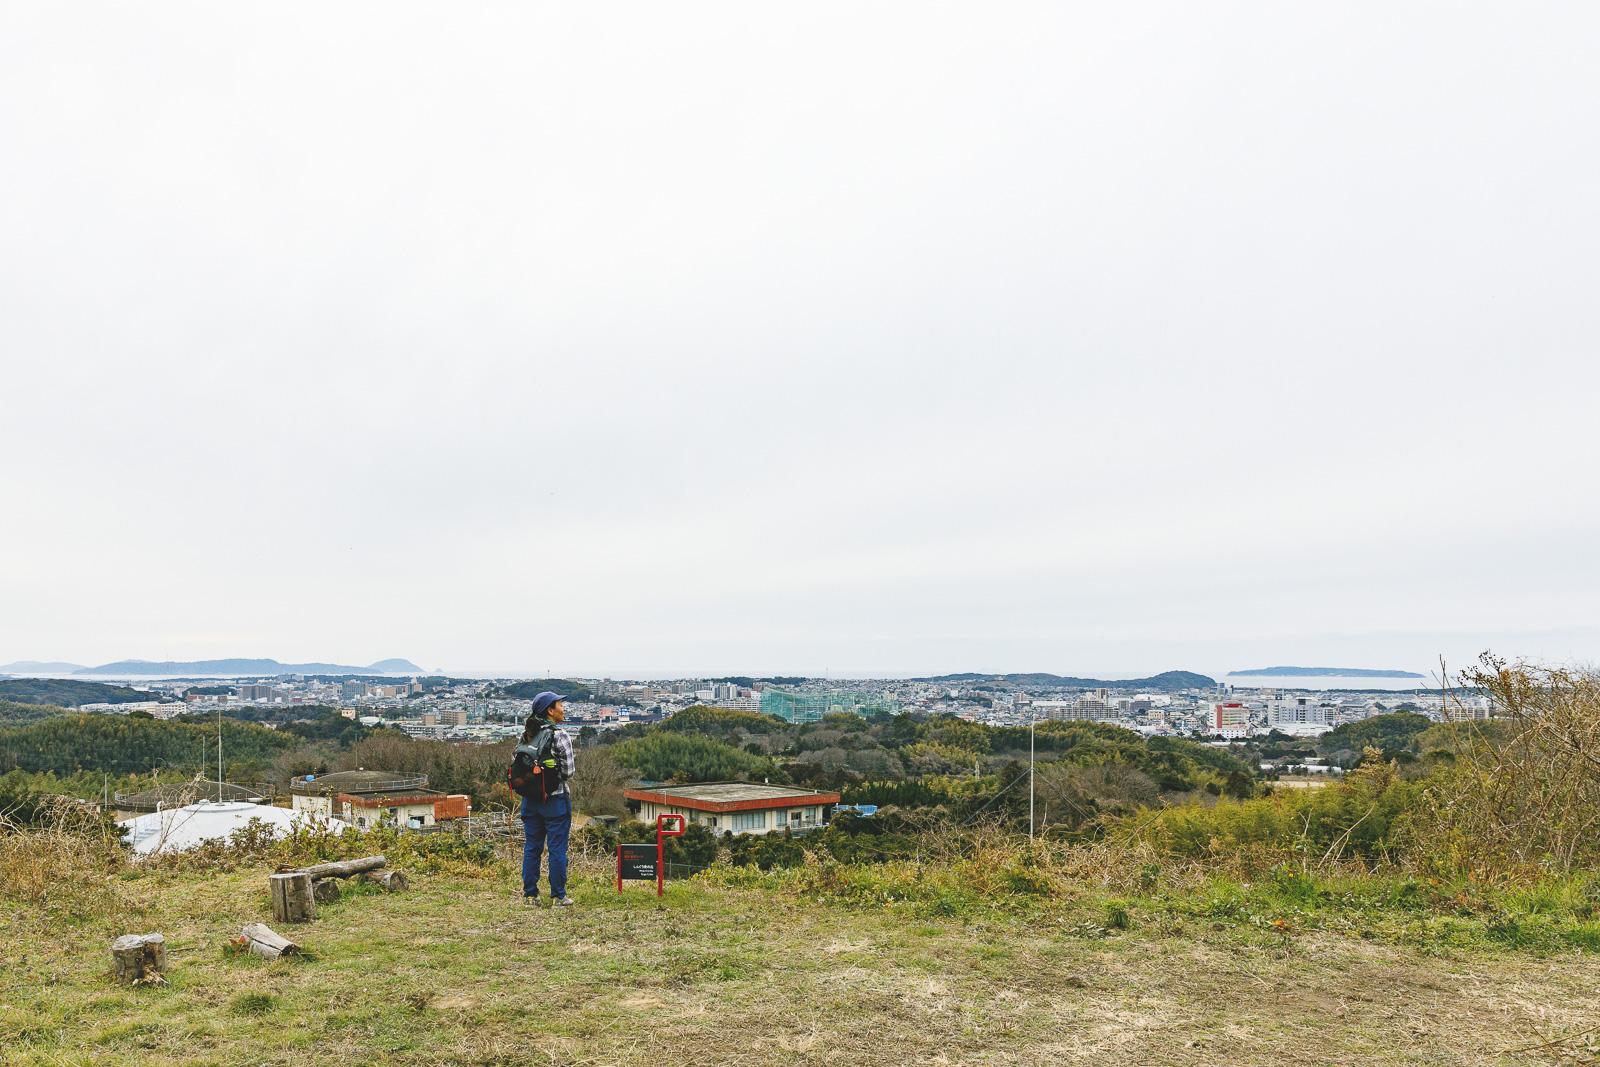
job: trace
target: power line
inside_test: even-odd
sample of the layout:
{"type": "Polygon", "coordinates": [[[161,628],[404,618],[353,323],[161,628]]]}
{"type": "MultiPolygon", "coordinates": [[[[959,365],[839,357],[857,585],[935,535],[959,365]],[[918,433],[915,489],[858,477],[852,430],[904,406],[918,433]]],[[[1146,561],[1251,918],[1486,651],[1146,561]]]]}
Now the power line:
{"type": "Polygon", "coordinates": [[[1021,772],[967,818],[959,825],[964,826],[970,825],[985,810],[1019,782],[1031,775],[1031,768],[1021,772]]]}

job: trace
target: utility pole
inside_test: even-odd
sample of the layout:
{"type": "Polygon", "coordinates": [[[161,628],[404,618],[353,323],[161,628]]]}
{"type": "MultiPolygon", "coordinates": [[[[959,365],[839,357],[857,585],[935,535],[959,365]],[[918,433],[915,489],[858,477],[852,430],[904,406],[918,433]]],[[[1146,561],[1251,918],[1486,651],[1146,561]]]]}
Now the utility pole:
{"type": "Polygon", "coordinates": [[[1034,776],[1035,753],[1034,729],[1036,718],[1030,703],[1030,753],[1029,776],[1029,809],[1030,819],[1029,834],[1030,846],[1033,842],[1035,830],[1035,799],[1034,776]]]}

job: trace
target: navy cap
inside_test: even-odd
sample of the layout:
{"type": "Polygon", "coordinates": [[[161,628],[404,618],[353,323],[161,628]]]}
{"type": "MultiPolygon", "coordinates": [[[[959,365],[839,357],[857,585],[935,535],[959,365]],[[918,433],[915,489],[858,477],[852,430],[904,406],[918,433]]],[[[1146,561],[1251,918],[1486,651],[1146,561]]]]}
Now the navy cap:
{"type": "Polygon", "coordinates": [[[546,717],[549,709],[554,703],[566,699],[566,696],[549,691],[545,691],[536,695],[533,699],[531,713],[535,716],[542,718],[546,717]]]}

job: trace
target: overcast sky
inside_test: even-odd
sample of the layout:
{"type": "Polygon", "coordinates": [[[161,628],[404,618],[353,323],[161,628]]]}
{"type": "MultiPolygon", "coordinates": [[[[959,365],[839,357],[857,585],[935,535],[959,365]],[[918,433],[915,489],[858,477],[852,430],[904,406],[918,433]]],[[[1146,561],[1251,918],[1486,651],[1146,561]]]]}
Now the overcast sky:
{"type": "Polygon", "coordinates": [[[889,674],[991,669],[1122,675],[1301,663],[1425,670],[1484,650],[1590,663],[1600,640],[1600,494],[1595,491],[1600,391],[1600,5],[1576,3],[424,4],[4,4],[0,17],[0,660],[265,656],[358,663],[396,655],[457,672],[889,674]]]}

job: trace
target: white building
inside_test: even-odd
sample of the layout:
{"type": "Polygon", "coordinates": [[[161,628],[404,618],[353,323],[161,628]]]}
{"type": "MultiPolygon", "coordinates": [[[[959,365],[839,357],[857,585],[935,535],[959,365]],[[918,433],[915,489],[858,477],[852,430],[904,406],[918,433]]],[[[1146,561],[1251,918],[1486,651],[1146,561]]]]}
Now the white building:
{"type": "Polygon", "coordinates": [[[359,828],[389,825],[410,829],[423,829],[439,822],[468,816],[471,802],[466,795],[447,795],[427,788],[427,776],[360,769],[293,778],[290,785],[293,809],[318,816],[339,818],[359,828]]]}
{"type": "Polygon", "coordinates": [[[681,814],[690,822],[704,825],[718,834],[764,834],[786,830],[808,830],[823,826],[826,809],[840,802],[839,793],[813,791],[794,787],[735,782],[625,789],[625,798],[639,804],[639,819],[653,825],[661,814],[681,814]]]}
{"type": "Polygon", "coordinates": [[[1082,695],[1070,701],[1058,700],[1036,700],[1032,702],[1033,713],[1038,718],[1052,720],[1085,721],[1103,721],[1117,718],[1120,712],[1110,699],[1108,690],[1103,688],[1082,695]]]}
{"type": "Polygon", "coordinates": [[[90,703],[79,705],[76,710],[87,713],[100,714],[128,714],[134,712],[145,712],[158,719],[168,719],[189,710],[185,703],[179,702],[165,702],[153,701],[135,701],[123,703],[90,703]]]}
{"type": "Polygon", "coordinates": [[[1301,735],[1315,735],[1327,732],[1332,729],[1331,717],[1334,709],[1323,706],[1314,697],[1294,696],[1272,700],[1267,707],[1267,727],[1286,733],[1301,735]]]}
{"type": "Polygon", "coordinates": [[[253,822],[260,823],[275,837],[285,836],[296,827],[318,825],[341,831],[347,824],[337,819],[331,819],[306,812],[240,801],[206,802],[158,811],[119,821],[118,825],[124,828],[130,846],[138,857],[165,851],[183,851],[211,841],[227,841],[233,833],[246,828],[253,822]]]}

